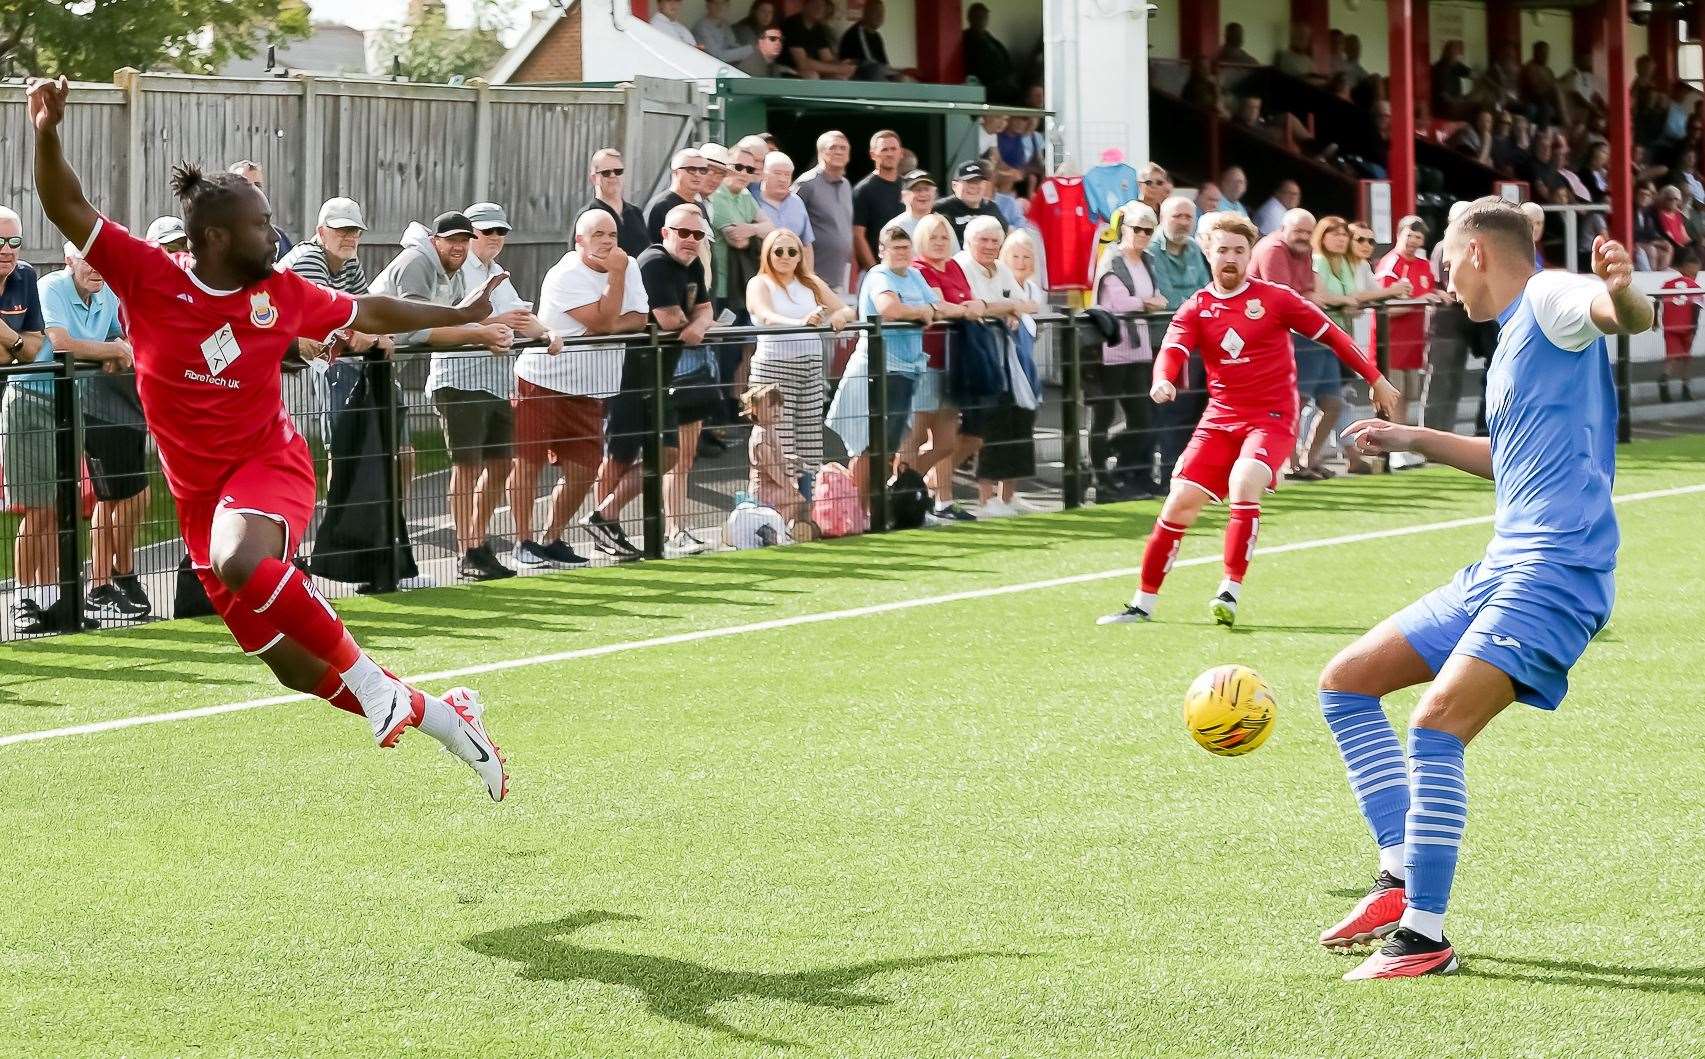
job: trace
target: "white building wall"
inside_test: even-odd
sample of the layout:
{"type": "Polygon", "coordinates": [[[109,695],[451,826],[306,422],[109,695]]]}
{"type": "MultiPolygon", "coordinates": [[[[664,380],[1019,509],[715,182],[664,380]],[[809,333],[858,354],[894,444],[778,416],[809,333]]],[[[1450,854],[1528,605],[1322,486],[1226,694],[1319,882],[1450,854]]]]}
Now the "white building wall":
{"type": "Polygon", "coordinates": [[[1116,146],[1130,159],[1140,160],[1148,156],[1148,79],[1144,67],[1148,49],[1149,23],[1146,0],[1044,0],[1045,65],[1048,107],[1056,112],[1055,126],[1064,155],[1055,159],[1081,171],[1096,164],[1103,149],[1116,146]]]}

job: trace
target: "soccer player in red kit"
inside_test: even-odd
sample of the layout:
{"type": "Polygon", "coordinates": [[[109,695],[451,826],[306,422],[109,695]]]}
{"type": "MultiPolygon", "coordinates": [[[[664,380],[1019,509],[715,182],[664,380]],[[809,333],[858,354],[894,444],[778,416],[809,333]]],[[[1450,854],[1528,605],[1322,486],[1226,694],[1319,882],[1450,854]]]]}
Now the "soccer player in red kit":
{"type": "Polygon", "coordinates": [[[475,770],[495,801],[504,798],[508,782],[502,755],[485,730],[478,695],[461,687],[440,699],[406,685],[368,657],[292,559],[314,509],[316,481],[308,448],[281,402],[281,365],[296,337],[327,341],[348,330],[385,334],[478,322],[490,315],[489,291],[500,275],[458,308],[374,296],[350,297],[272,268],[275,242],[267,198],[238,174],[206,176],[189,164],[175,168],[171,185],[183,203],[191,255],[173,255],[136,237],[89,205],[59,141],[69,87],[63,79],[30,81],[28,109],[36,131],[35,178],[44,213],[119,296],[135,355],[139,395],[177,510],[190,562],[244,653],[259,656],[285,686],[320,697],[369,721],[379,746],[393,747],[408,727],[418,727],[475,770]]]}
{"type": "Polygon", "coordinates": [[[1230,501],[1230,515],[1224,543],[1224,579],[1209,607],[1217,623],[1233,625],[1242,585],[1256,541],[1262,492],[1276,487],[1283,464],[1294,448],[1298,417],[1297,374],[1290,335],[1294,331],[1323,344],[1371,385],[1374,407],[1388,415],[1396,408],[1398,393],[1367,355],[1315,305],[1285,285],[1247,278],[1252,249],[1259,235],[1253,224],[1239,214],[1221,213],[1206,228],[1212,282],[1182,303],[1166,333],[1156,361],[1151,396],[1157,404],[1174,400],[1176,382],[1192,350],[1201,352],[1208,377],[1208,406],[1173,474],[1173,485],[1144,550],[1139,590],[1123,611],[1099,619],[1099,625],[1150,620],[1161,585],[1177,554],[1183,536],[1209,501],[1230,501]]]}

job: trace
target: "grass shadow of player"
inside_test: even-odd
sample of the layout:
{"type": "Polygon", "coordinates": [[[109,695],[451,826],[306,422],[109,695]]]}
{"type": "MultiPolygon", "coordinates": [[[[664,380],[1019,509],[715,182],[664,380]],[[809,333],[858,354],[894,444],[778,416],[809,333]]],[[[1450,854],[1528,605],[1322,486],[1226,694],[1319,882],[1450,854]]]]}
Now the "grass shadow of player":
{"type": "Polygon", "coordinates": [[[1472,954],[1464,960],[1462,973],[1475,977],[1556,985],[1620,989],[1680,995],[1705,995],[1705,968],[1614,966],[1575,961],[1564,961],[1535,958],[1472,954]]]}
{"type": "Polygon", "coordinates": [[[747,1042],[781,1048],[799,1047],[800,1043],[745,1032],[717,1017],[711,1010],[721,1003],[743,1000],[774,1000],[832,1009],[877,1008],[891,1003],[889,999],[858,989],[868,979],[881,974],[982,958],[1024,958],[1028,954],[980,951],[871,961],[786,973],[771,973],[731,970],[685,960],[582,945],[571,939],[576,932],[604,923],[638,922],[638,916],[592,909],[557,919],[482,932],[462,942],[475,953],[523,964],[522,976],[530,980],[564,982],[586,981],[630,989],[640,994],[652,1015],[747,1042]]]}

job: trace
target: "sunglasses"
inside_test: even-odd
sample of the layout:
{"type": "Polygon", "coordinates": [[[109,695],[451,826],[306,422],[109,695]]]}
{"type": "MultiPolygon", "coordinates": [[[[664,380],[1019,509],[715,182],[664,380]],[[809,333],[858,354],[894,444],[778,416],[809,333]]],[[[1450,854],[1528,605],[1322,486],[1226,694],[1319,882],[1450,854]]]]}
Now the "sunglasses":
{"type": "Polygon", "coordinates": [[[759,172],[758,168],[754,166],[749,166],[736,163],[731,167],[734,171],[749,175],[754,175],[759,172]]]}
{"type": "Polygon", "coordinates": [[[687,167],[682,167],[682,171],[697,175],[704,175],[710,171],[709,166],[689,166],[687,167]]]}
{"type": "Polygon", "coordinates": [[[22,248],[24,242],[23,238],[19,236],[13,236],[9,237],[0,237],[0,246],[16,249],[22,248]]]}
{"type": "Polygon", "coordinates": [[[507,228],[498,227],[485,229],[480,233],[483,235],[505,237],[509,235],[511,230],[507,228]]]}
{"type": "Polygon", "coordinates": [[[1353,236],[1353,241],[1358,244],[1374,245],[1376,241],[1374,238],[1365,236],[1353,236]]]}
{"type": "Polygon", "coordinates": [[[1145,235],[1152,235],[1155,230],[1153,227],[1148,227],[1132,225],[1131,229],[1134,233],[1145,235]]]}
{"type": "Polygon", "coordinates": [[[789,258],[800,257],[800,251],[797,247],[787,246],[785,247],[778,247],[772,250],[772,255],[789,258]]]}
{"type": "Polygon", "coordinates": [[[617,168],[597,170],[596,175],[602,178],[618,177],[624,175],[626,169],[622,167],[617,168]]]}
{"type": "Polygon", "coordinates": [[[667,229],[672,231],[681,239],[703,240],[708,233],[704,230],[698,229],[675,227],[667,229]]]}

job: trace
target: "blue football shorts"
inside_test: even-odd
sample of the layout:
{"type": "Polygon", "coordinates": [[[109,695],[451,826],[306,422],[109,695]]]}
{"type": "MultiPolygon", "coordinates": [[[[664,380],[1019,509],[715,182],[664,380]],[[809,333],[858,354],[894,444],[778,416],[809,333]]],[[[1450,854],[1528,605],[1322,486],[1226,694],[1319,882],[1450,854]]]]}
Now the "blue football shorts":
{"type": "Polygon", "coordinates": [[[1516,689],[1516,700],[1542,709],[1555,710],[1567,693],[1569,670],[1609,619],[1614,595],[1614,573],[1535,560],[1496,568],[1477,561],[1458,572],[1449,584],[1436,589],[1397,614],[1392,620],[1436,675],[1450,656],[1460,654],[1484,660],[1508,675],[1516,689]]]}

